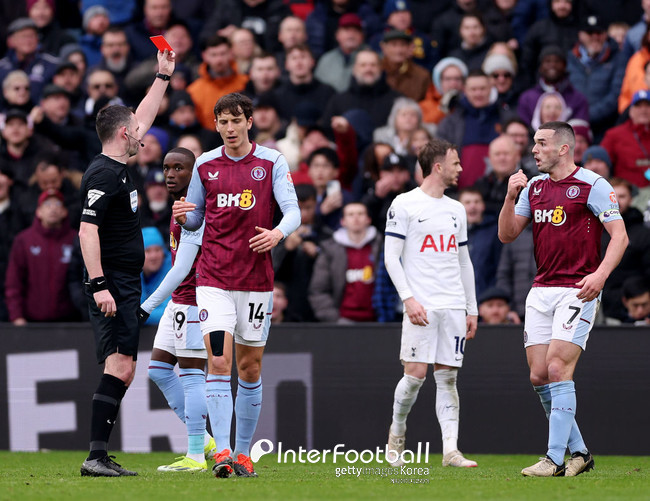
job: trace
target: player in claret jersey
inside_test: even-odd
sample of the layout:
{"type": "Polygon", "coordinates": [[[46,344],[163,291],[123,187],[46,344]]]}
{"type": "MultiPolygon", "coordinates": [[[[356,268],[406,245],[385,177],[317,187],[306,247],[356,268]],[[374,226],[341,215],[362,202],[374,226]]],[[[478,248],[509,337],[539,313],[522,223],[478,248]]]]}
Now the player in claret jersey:
{"type": "Polygon", "coordinates": [[[457,446],[459,422],[459,399],[456,382],[458,369],[462,366],[466,339],[475,337],[478,314],[474,282],[474,274],[467,245],[467,221],[465,209],[460,203],[444,195],[444,189],[457,185],[458,177],[462,169],[456,147],[448,142],[434,139],[423,148],[418,157],[423,173],[424,181],[420,187],[397,197],[388,211],[385,235],[385,262],[387,270],[404,304],[405,315],[403,320],[400,359],[404,367],[404,375],[395,388],[392,421],[389,432],[387,460],[396,467],[405,463],[394,454],[404,451],[407,417],[425,380],[429,364],[434,364],[434,376],[436,383],[436,412],[442,433],[443,445],[443,466],[462,467],[476,467],[477,463],[465,458],[457,446]]]}
{"type": "MultiPolygon", "coordinates": [[[[188,437],[188,453],[173,464],[158,467],[158,471],[187,472],[207,470],[206,457],[212,457],[216,451],[214,440],[205,432],[207,408],[205,394],[205,367],[207,356],[199,323],[196,301],[196,266],[202,242],[203,228],[193,232],[182,229],[172,218],[170,224],[170,244],[173,266],[157,289],[142,305],[139,313],[141,320],[145,320],[154,309],[171,294],[173,299],[167,305],[156,334],[149,367],[149,376],[162,391],[169,405],[186,425],[188,437]],[[179,376],[172,370],[177,362],[179,366],[179,376]]],[[[194,153],[184,148],[176,148],[169,151],[162,162],[167,188],[175,201],[186,195],[195,160],[194,153]]]]}
{"type": "Polygon", "coordinates": [[[257,476],[249,456],[250,442],[258,421],[262,399],[261,361],[269,330],[272,307],[273,273],[270,250],[300,225],[300,213],[287,162],[279,152],[253,143],[249,140],[248,131],[252,125],[252,101],[241,94],[233,93],[220,98],[214,109],[216,129],[223,138],[224,146],[205,153],[197,159],[186,200],[174,202],[173,212],[176,221],[189,230],[197,230],[205,220],[202,252],[197,267],[197,300],[202,331],[209,357],[206,391],[211,426],[219,452],[212,472],[218,477],[227,477],[234,473],[240,476],[257,476]],[[235,405],[236,439],[234,451],[230,445],[230,428],[233,408],[230,378],[232,362],[233,340],[239,379],[235,405]],[[276,228],[271,229],[274,212],[278,204],[284,216],[276,228]]]}
{"type": "Polygon", "coordinates": [[[521,170],[510,177],[507,194],[499,218],[499,238],[505,243],[514,241],[530,221],[533,225],[534,249],[538,270],[526,302],[524,341],[531,379],[549,420],[548,454],[537,463],[522,470],[523,476],[574,476],[593,468],[594,463],[576,423],[576,394],[573,375],[579,356],[585,348],[597,311],[603,284],[620,261],[628,242],[627,236],[614,191],[607,180],[592,172],[576,166],[573,161],[575,138],[573,129],[566,122],[547,122],[534,135],[535,144],[532,151],[541,175],[528,180],[521,170]],[[601,262],[601,237],[603,227],[612,236],[605,255],[601,262]],[[565,466],[564,457],[567,446],[572,456],[565,466]]]}

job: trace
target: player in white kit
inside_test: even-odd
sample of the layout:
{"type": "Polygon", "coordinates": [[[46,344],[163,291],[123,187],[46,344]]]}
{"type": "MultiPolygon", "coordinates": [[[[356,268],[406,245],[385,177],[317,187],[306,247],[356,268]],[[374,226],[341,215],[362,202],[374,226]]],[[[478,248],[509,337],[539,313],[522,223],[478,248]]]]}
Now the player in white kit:
{"type": "MultiPolygon", "coordinates": [[[[476,467],[476,462],[467,459],[458,451],[459,399],[456,385],[457,373],[462,364],[466,339],[474,338],[476,332],[478,315],[474,282],[474,273],[467,246],[467,223],[465,209],[460,203],[444,195],[445,189],[456,185],[462,169],[456,147],[445,141],[434,139],[423,148],[418,157],[423,173],[424,181],[420,187],[397,197],[388,211],[385,237],[385,262],[387,270],[404,304],[404,312],[400,357],[404,368],[404,375],[396,387],[392,422],[389,433],[388,448],[401,454],[405,444],[406,419],[425,380],[429,364],[434,364],[434,377],[436,381],[436,413],[441,427],[443,443],[443,466],[476,467]]],[[[401,457],[394,461],[395,457],[389,453],[389,459],[395,467],[403,464],[401,457]]]]}

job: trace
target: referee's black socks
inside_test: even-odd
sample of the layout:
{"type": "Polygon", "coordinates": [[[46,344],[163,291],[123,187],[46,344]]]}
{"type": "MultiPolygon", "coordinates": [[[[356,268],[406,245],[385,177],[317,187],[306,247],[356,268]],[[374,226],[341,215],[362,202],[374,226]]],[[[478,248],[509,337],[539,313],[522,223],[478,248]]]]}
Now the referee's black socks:
{"type": "Polygon", "coordinates": [[[103,374],[96,391],[93,396],[91,426],[89,460],[97,459],[107,455],[108,441],[117,417],[121,401],[125,394],[127,387],[122,380],[109,374],[103,374]]]}

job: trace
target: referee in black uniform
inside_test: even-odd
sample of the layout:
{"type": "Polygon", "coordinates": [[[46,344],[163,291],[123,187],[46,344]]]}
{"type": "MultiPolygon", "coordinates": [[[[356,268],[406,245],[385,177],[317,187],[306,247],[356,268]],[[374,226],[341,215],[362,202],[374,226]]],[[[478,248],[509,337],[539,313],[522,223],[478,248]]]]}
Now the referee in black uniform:
{"type": "Polygon", "coordinates": [[[175,55],[166,51],[158,53],[158,72],[151,88],[134,113],[125,106],[110,106],[97,113],[96,128],[103,151],[93,159],[83,177],[81,187],[83,208],[79,235],[85,268],[86,294],[96,342],[96,353],[99,364],[104,363],[104,373],[93,396],[89,455],[81,467],[81,476],[132,476],[138,474],[123,468],[107,455],[108,441],[119,410],[120,403],[134,376],[139,338],[138,312],[141,296],[140,275],[144,261],[144,251],[138,206],[138,194],[126,164],[127,160],[136,154],[141,144],[140,140],[149,129],[157,113],[175,66],[175,55]]]}

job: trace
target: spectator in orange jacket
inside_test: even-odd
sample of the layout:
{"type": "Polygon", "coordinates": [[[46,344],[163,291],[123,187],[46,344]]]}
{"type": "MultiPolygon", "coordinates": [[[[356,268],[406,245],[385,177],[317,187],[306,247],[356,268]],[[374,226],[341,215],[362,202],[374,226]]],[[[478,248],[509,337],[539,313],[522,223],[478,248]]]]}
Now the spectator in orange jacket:
{"type": "Polygon", "coordinates": [[[203,62],[199,69],[199,76],[192,84],[187,87],[187,91],[191,96],[195,105],[197,118],[203,127],[210,130],[215,130],[215,119],[213,110],[216,103],[222,96],[230,93],[242,91],[248,82],[248,76],[237,73],[234,60],[232,54],[231,45],[228,39],[218,35],[215,35],[204,41],[201,54],[203,62]]]}
{"type": "Polygon", "coordinates": [[[424,99],[419,104],[423,114],[423,122],[437,124],[450,112],[450,101],[463,92],[465,78],[467,77],[468,71],[467,67],[464,62],[457,58],[447,57],[438,62],[433,70],[432,75],[434,86],[430,86],[424,99]]]}
{"type": "Polygon", "coordinates": [[[627,64],[618,101],[618,112],[621,113],[631,104],[634,93],[640,90],[647,88],[645,77],[645,69],[648,62],[650,62],[650,26],[649,24],[642,39],[640,49],[631,56],[627,64]]]}

